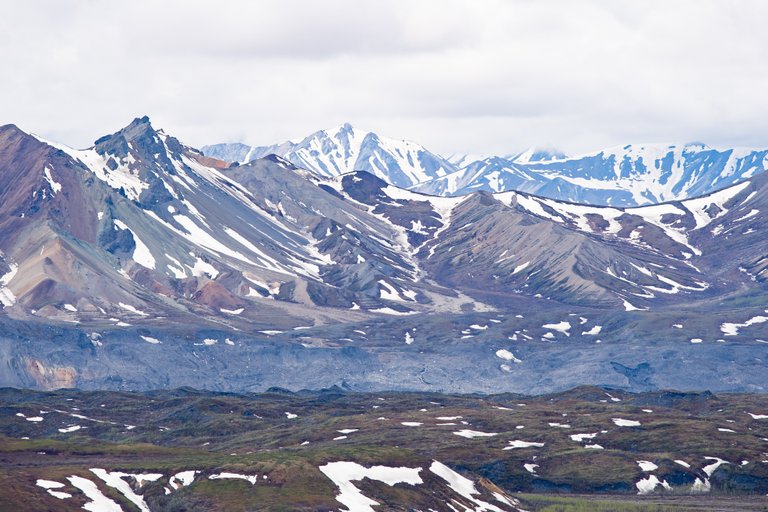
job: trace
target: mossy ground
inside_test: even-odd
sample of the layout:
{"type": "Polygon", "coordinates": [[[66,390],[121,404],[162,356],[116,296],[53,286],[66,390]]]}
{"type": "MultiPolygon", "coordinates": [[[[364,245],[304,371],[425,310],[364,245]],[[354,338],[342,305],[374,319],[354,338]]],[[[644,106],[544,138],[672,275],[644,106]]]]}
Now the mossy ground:
{"type": "MultiPolygon", "coordinates": [[[[562,511],[597,510],[655,511],[710,510],[685,507],[693,477],[705,477],[700,469],[709,462],[704,457],[719,457],[730,462],[712,476],[712,495],[738,494],[748,502],[768,488],[768,441],[768,420],[754,420],[747,412],[768,414],[768,401],[761,395],[725,395],[670,393],[627,394],[598,388],[581,388],[564,393],[537,397],[513,395],[471,396],[407,393],[361,394],[332,391],[296,394],[279,391],[249,396],[180,390],[144,394],[64,391],[48,393],[0,389],[0,509],[32,504],[31,510],[78,510],[83,500],[58,501],[34,485],[37,478],[64,481],[69,474],[93,478],[89,468],[170,474],[191,468],[203,472],[195,484],[165,497],[162,483],[148,484],[142,492],[155,510],[338,510],[335,486],[317,468],[330,461],[353,461],[363,465],[426,466],[436,459],[474,478],[487,478],[508,492],[546,492],[525,497],[533,510],[562,511]],[[635,482],[649,475],[638,466],[637,460],[651,461],[659,467],[652,473],[673,483],[674,503],[651,503],[636,497],[635,482]],[[206,476],[221,470],[269,477],[255,486],[243,481],[210,481],[206,476]],[[503,450],[515,439],[544,443],[544,447],[503,450]],[[464,438],[454,434],[463,429],[493,433],[494,437],[464,438]],[[607,494],[622,496],[607,503],[572,494],[607,494]],[[640,427],[618,427],[612,418],[637,419],[640,427]],[[596,438],[578,443],[569,437],[577,433],[596,433],[596,438]],[[82,429],[64,434],[58,429],[77,424],[82,429]],[[31,422],[16,414],[44,417],[42,422],[31,422]],[[599,443],[602,450],[584,448],[586,443],[599,443]],[[538,464],[534,475],[523,464],[538,464]],[[345,429],[358,429],[346,435],[338,432],[345,429]],[[420,426],[405,426],[402,422],[417,422],[420,426]],[[690,471],[675,461],[690,463],[690,471]]],[[[360,485],[385,503],[420,499],[407,490],[366,482],[360,485]]],[[[131,510],[123,497],[105,486],[105,492],[131,510]]]]}

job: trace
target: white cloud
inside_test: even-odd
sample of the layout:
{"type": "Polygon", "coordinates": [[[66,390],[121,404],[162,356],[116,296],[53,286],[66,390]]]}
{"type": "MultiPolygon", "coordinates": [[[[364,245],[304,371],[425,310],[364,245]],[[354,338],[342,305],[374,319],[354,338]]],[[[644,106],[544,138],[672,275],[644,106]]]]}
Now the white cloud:
{"type": "Polygon", "coordinates": [[[630,142],[703,140],[713,145],[768,145],[762,135],[768,131],[768,104],[763,100],[768,84],[768,32],[761,27],[768,14],[768,2],[703,0],[651,1],[416,0],[383,2],[366,0],[290,1],[164,1],[101,2],[86,1],[8,2],[0,19],[0,64],[5,73],[0,85],[0,120],[79,147],[128,123],[134,116],[149,114],[155,123],[194,146],[235,139],[265,145],[346,121],[388,135],[414,139],[439,152],[508,153],[532,144],[555,146],[574,152],[630,142]]]}

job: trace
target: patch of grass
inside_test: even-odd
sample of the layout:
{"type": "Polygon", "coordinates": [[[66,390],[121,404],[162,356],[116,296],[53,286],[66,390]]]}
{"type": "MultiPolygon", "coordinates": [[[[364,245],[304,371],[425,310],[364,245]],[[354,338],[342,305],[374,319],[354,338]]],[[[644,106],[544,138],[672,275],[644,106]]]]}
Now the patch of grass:
{"type": "Polygon", "coordinates": [[[649,503],[639,503],[628,500],[607,500],[603,501],[592,498],[552,496],[548,495],[520,494],[519,497],[534,507],[535,512],[693,512],[701,509],[690,508],[685,505],[672,505],[649,503]]]}

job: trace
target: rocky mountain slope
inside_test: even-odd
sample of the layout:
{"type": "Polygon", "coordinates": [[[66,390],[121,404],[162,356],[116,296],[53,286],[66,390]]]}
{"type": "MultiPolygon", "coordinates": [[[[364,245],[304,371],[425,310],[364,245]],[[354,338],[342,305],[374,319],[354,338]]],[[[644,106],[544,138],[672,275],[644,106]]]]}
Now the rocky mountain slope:
{"type": "Polygon", "coordinates": [[[767,175],[760,174],[715,193],[693,199],[635,208],[584,206],[517,192],[480,192],[458,197],[430,196],[398,188],[363,170],[324,179],[275,155],[235,166],[202,154],[140,118],[82,151],[47,142],[10,125],[0,128],[0,364],[0,383],[7,385],[147,388],[196,384],[216,389],[317,388],[343,383],[357,389],[416,389],[549,391],[587,382],[646,389],[662,386],[742,390],[768,388],[758,354],[764,345],[767,254],[761,235],[768,206],[767,175]],[[685,373],[678,370],[693,358],[700,363],[685,373]],[[709,383],[713,367],[724,379],[709,383]]]}

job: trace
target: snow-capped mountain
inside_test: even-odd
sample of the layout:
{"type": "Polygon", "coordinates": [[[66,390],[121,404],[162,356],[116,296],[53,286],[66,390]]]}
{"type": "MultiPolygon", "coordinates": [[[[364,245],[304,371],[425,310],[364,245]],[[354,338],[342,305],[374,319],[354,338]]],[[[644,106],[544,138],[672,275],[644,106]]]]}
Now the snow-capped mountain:
{"type": "MultiPolygon", "coordinates": [[[[210,314],[237,309],[240,321],[260,321],[262,312],[248,305],[255,297],[303,302],[306,312],[315,307],[406,313],[433,311],[449,299],[433,297],[477,289],[502,294],[482,300],[505,303],[507,295],[542,295],[573,304],[620,305],[628,298],[626,281],[614,282],[602,274],[630,276],[641,289],[635,302],[646,302],[652,294],[640,282],[661,290],[670,279],[686,290],[710,293],[728,284],[716,281],[720,271],[701,272],[687,262],[703,251],[690,240],[709,241],[699,233],[717,219],[729,219],[731,199],[754,185],[744,181],[717,194],[671,206],[624,209],[580,206],[519,192],[441,197],[424,195],[396,187],[367,172],[358,171],[323,179],[274,155],[234,167],[204,155],[153,127],[144,117],[82,151],[39,140],[12,127],[4,128],[7,149],[14,158],[34,159],[29,165],[14,165],[4,186],[3,260],[12,271],[3,276],[9,309],[35,310],[37,316],[96,317],[122,303],[138,309],[162,308],[150,292],[212,308],[210,314]],[[64,266],[54,272],[48,264],[30,256],[37,251],[64,266]],[[637,273],[652,264],[666,269],[667,275],[637,273]],[[443,292],[429,290],[429,281],[449,288],[443,292]],[[98,295],[92,285],[102,282],[98,295]]],[[[626,167],[614,169],[621,181],[648,174],[641,162],[651,153],[644,147],[626,167]]],[[[518,180],[533,181],[534,172],[523,168],[515,169],[518,180]]],[[[356,134],[347,126],[333,138],[349,142],[356,134]]],[[[733,215],[747,220],[753,215],[745,205],[733,215]]],[[[680,158],[694,159],[683,147],[680,158]]],[[[572,176],[588,171],[573,166],[572,176]]],[[[172,308],[192,311],[178,302],[172,308]]],[[[604,162],[604,152],[592,158],[604,162]]]]}
{"type": "MultiPolygon", "coordinates": [[[[414,264],[404,248],[386,241],[402,237],[400,228],[363,212],[320,187],[314,177],[275,156],[227,171],[225,163],[208,157],[155,129],[145,117],[110,135],[99,139],[93,148],[78,150],[42,141],[11,126],[3,128],[7,149],[13,156],[11,172],[2,173],[3,207],[0,225],[2,235],[0,264],[14,271],[3,274],[4,304],[10,314],[27,315],[31,310],[39,318],[126,323],[124,315],[141,318],[201,316],[201,306],[215,316],[223,314],[232,322],[265,322],[264,313],[275,310],[274,299],[280,297],[317,306],[330,304],[347,309],[403,309],[385,300],[380,287],[398,296],[405,282],[411,282],[414,264]],[[332,236],[341,230],[368,241],[349,253],[335,248],[348,242],[346,237],[332,236]]],[[[282,321],[301,323],[298,318],[287,312],[282,321]]],[[[413,290],[411,302],[419,295],[413,290]]]]}
{"type": "MultiPolygon", "coordinates": [[[[529,378],[542,390],[586,382],[608,382],[603,364],[622,363],[606,370],[618,380],[633,374],[620,369],[642,363],[606,350],[584,362],[579,354],[552,353],[549,342],[592,343],[597,333],[606,342],[658,343],[658,325],[685,325],[663,336],[697,339],[758,334],[768,326],[762,315],[767,298],[768,255],[763,237],[768,209],[768,174],[760,173],[714,193],[671,203],[631,208],[580,205],[521,192],[479,192],[456,197],[431,196],[394,186],[364,170],[324,178],[273,155],[236,166],[202,154],[140,118],[82,151],[48,142],[10,125],[0,128],[0,328],[0,366],[14,369],[0,374],[0,385],[94,382],[119,388],[124,381],[142,387],[199,383],[223,389],[289,384],[320,386],[335,383],[339,375],[374,389],[378,385],[425,389],[524,389],[529,378]],[[498,365],[497,350],[509,350],[508,341],[548,343],[515,345],[514,354],[539,359],[522,380],[508,378],[511,359],[498,365]],[[542,380],[541,366],[579,377],[579,382],[542,380]],[[589,378],[567,370],[580,361],[589,366],[589,378]]],[[[679,378],[666,351],[647,347],[637,353],[663,367],[664,379],[679,378]]],[[[729,385],[760,385],[741,364],[729,385]]],[[[713,364],[725,357],[717,347],[698,355],[713,364]]],[[[618,176],[628,180],[637,174],[640,158],[635,159],[618,176]]],[[[741,177],[750,159],[729,154],[741,177]]],[[[519,167],[520,181],[535,171],[519,167]]],[[[740,360],[754,360],[748,345],[740,360]]],[[[574,159],[534,164],[551,167],[574,159]]]]}
{"type": "Polygon", "coordinates": [[[406,188],[435,179],[456,171],[457,167],[419,145],[409,141],[386,138],[372,132],[362,131],[346,123],[331,129],[318,131],[303,139],[270,146],[253,147],[242,144],[219,144],[203,147],[203,154],[226,161],[243,163],[272,154],[279,155],[299,167],[315,172],[318,176],[332,177],[354,171],[366,171],[394,185],[406,188]]]}
{"type": "Polygon", "coordinates": [[[768,166],[768,151],[741,148],[719,150],[710,148],[702,144],[680,145],[631,145],[603,150],[582,156],[570,157],[551,152],[528,151],[510,158],[492,157],[472,163],[454,173],[413,188],[422,192],[444,195],[461,195],[481,190],[496,192],[516,190],[560,200],[595,205],[636,206],[692,198],[724,188],[765,171],[768,166]]]}
{"type": "Polygon", "coordinates": [[[556,160],[561,160],[567,158],[566,154],[556,149],[534,147],[530,147],[524,151],[510,156],[508,159],[519,164],[527,164],[535,162],[546,162],[556,160]]]}
{"type": "Polygon", "coordinates": [[[243,163],[272,154],[279,155],[299,167],[309,170],[322,177],[331,177],[354,171],[366,171],[393,185],[433,195],[458,196],[480,191],[497,192],[518,191],[559,200],[584,204],[629,207],[686,199],[714,192],[765,171],[768,166],[768,150],[743,148],[714,149],[699,143],[677,145],[663,144],[634,144],[601,150],[578,156],[568,156],[556,149],[534,147],[506,156],[481,156],[459,153],[443,158],[414,143],[385,138],[345,124],[332,129],[319,131],[305,138],[274,145],[254,147],[238,143],[213,145],[202,148],[206,155],[226,161],[243,163]]]}

